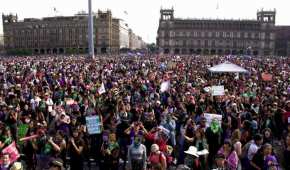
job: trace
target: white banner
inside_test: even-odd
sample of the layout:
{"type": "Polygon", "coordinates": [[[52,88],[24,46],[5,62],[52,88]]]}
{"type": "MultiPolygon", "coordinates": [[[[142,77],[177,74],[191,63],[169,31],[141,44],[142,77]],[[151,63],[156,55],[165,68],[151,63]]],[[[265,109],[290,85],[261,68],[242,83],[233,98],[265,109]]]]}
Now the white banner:
{"type": "Polygon", "coordinates": [[[215,96],[223,96],[225,94],[224,87],[225,86],[212,86],[211,88],[212,92],[212,95],[215,96]]]}
{"type": "Polygon", "coordinates": [[[221,127],[222,119],[222,115],[215,114],[205,113],[204,116],[206,119],[206,126],[209,127],[213,119],[214,121],[216,119],[220,125],[221,127]]]}

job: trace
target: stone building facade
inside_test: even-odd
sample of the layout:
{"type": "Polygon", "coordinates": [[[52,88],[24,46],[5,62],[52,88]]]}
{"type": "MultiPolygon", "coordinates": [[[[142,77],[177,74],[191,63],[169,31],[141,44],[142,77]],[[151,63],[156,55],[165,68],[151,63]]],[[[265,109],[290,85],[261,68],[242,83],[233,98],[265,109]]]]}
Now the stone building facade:
{"type": "Polygon", "coordinates": [[[140,36],[136,35],[130,28],[129,33],[129,48],[133,50],[139,49],[143,49],[146,48],[146,45],[140,36]]]}
{"type": "Polygon", "coordinates": [[[257,11],[257,20],[221,20],[199,19],[186,19],[174,18],[174,9],[161,9],[160,14],[159,28],[157,34],[157,45],[161,53],[168,54],[204,54],[206,55],[210,54],[214,55],[219,54],[238,54],[261,55],[273,55],[275,52],[275,23],[276,11],[257,11]]]}
{"type": "MultiPolygon", "coordinates": [[[[40,19],[30,18],[26,18],[22,21],[19,21],[17,15],[2,15],[4,39],[4,47],[7,53],[17,50],[28,50],[35,54],[54,54],[77,53],[88,53],[88,17],[86,13],[80,13],[73,16],[67,16],[49,17],[40,19]]],[[[96,54],[105,53],[118,53],[121,47],[129,47],[129,30],[128,25],[124,24],[123,20],[113,18],[111,10],[99,11],[93,15],[94,25],[94,36],[95,52],[96,54]]]]}
{"type": "Polygon", "coordinates": [[[3,52],[4,48],[4,39],[3,34],[0,34],[0,54],[3,52]]]}
{"type": "Polygon", "coordinates": [[[276,26],[276,36],[275,51],[278,56],[290,56],[290,26],[276,26]]]}

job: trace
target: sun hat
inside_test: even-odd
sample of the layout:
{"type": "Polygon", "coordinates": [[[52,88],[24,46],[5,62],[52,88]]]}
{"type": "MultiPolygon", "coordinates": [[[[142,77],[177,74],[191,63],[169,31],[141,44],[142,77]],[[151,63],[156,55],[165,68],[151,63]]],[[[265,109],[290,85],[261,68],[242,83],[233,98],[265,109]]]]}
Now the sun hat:
{"type": "Polygon", "coordinates": [[[184,153],[195,156],[195,157],[199,157],[199,155],[197,153],[197,148],[193,146],[190,146],[188,150],[186,151],[184,151],[184,153]]]}

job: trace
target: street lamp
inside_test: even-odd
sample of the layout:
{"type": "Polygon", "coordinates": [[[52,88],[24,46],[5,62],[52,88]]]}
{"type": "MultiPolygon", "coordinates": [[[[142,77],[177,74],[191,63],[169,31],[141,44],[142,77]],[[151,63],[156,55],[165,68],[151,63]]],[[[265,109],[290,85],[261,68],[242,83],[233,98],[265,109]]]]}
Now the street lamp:
{"type": "Polygon", "coordinates": [[[92,3],[91,1],[93,0],[88,0],[88,36],[89,52],[89,57],[92,59],[94,59],[94,44],[93,29],[93,23],[92,8],[92,3]]]}

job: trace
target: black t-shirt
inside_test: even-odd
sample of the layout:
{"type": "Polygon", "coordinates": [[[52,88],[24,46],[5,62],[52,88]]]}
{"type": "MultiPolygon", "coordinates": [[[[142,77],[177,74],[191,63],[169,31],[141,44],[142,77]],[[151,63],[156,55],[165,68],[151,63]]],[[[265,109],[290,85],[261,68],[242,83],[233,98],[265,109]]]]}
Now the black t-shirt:
{"type": "MultiPolygon", "coordinates": [[[[70,146],[68,149],[70,155],[70,159],[72,160],[83,161],[83,156],[82,152],[81,154],[78,154],[74,147],[74,145],[73,147],[71,143],[70,146]]],[[[85,147],[85,143],[83,139],[78,139],[80,140],[75,141],[76,146],[79,148],[79,147],[83,147],[83,148],[85,147]]]]}
{"type": "Polygon", "coordinates": [[[285,169],[290,169],[290,150],[285,150],[284,153],[285,165],[285,169]]]}

